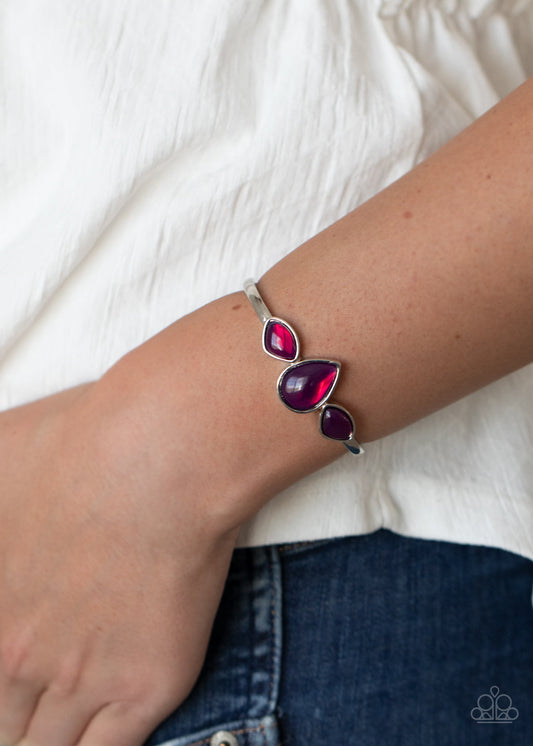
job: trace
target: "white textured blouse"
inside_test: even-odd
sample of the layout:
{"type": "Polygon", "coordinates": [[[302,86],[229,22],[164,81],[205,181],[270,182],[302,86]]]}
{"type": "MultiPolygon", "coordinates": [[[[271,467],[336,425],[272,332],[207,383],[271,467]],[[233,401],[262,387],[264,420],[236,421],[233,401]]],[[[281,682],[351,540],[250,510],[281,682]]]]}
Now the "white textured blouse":
{"type": "MultiPolygon", "coordinates": [[[[90,2],[3,0],[0,54],[0,405],[3,409],[100,376],[122,355],[186,313],[219,296],[240,289],[245,277],[258,277],[283,256],[405,173],[533,73],[533,3],[508,0],[196,0],[192,3],[169,0],[94,0],[90,2]]],[[[533,366],[528,366],[395,434],[368,446],[363,458],[346,456],[281,493],[240,531],[240,546],[366,533],[385,526],[404,535],[496,546],[533,558],[533,366]]]]}

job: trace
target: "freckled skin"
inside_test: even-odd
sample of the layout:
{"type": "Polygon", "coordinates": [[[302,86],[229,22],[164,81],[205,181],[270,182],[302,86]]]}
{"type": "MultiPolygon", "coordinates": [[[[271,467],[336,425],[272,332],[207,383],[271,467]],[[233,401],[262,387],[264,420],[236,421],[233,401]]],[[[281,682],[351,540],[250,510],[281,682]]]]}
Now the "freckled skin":
{"type": "Polygon", "coordinates": [[[420,417],[421,413],[444,405],[531,361],[533,333],[533,262],[531,218],[533,155],[530,147],[533,116],[533,78],[416,168],[335,224],[291,253],[258,280],[265,303],[279,311],[294,303],[294,323],[316,350],[344,351],[344,373],[335,393],[355,418],[361,442],[369,441],[420,417]],[[454,328],[461,328],[460,338],[455,338],[454,328]]]}

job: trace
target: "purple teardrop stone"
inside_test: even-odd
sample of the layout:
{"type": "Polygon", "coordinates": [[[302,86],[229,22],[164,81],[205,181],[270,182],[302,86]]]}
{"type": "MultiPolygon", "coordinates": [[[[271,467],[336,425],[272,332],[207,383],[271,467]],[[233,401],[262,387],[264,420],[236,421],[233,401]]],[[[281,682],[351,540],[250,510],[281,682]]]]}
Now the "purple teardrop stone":
{"type": "Polygon", "coordinates": [[[297,343],[293,332],[287,325],[278,320],[270,319],[266,324],[264,335],[264,346],[266,351],[270,354],[278,358],[289,361],[294,360],[297,354],[297,343]]]}
{"type": "Polygon", "coordinates": [[[348,413],[343,409],[334,405],[327,405],[322,412],[321,421],[321,429],[323,434],[329,438],[342,441],[347,440],[353,435],[354,431],[353,421],[348,413]]]}
{"type": "Polygon", "coordinates": [[[278,391],[281,399],[289,408],[299,412],[311,411],[324,403],[334,388],[340,369],[340,364],[325,360],[306,360],[291,366],[282,373],[278,385],[278,391]]]}

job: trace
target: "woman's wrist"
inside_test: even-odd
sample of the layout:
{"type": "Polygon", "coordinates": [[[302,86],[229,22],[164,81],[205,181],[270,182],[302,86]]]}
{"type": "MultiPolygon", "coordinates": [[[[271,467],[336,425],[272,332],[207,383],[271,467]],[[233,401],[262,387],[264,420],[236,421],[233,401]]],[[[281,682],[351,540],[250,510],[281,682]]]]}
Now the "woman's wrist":
{"type": "Polygon", "coordinates": [[[184,480],[184,468],[189,471],[195,492],[187,497],[197,501],[207,521],[212,519],[216,527],[230,530],[246,521],[270,498],[301,478],[346,453],[341,444],[326,440],[319,435],[312,415],[299,416],[282,406],[277,395],[275,383],[284,365],[264,355],[261,348],[261,326],[244,293],[237,292],[210,303],[176,322],[125,356],[98,381],[92,394],[92,407],[99,396],[107,403],[95,407],[104,414],[100,424],[102,448],[108,452],[129,450],[133,461],[140,452],[149,453],[158,479],[164,478],[171,485],[174,473],[184,480]]]}

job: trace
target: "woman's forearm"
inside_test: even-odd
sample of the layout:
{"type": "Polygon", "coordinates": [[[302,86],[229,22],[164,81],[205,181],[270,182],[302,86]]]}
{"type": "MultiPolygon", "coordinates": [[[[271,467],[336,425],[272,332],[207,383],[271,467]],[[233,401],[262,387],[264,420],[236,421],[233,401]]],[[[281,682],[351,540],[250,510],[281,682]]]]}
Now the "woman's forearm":
{"type": "MultiPolygon", "coordinates": [[[[533,81],[528,82],[420,166],[353,212],[289,254],[261,278],[258,285],[271,312],[292,323],[299,334],[305,357],[328,357],[342,362],[341,376],[333,398],[353,412],[359,441],[370,442],[409,424],[533,360],[533,81]]],[[[206,485],[212,481],[245,518],[281,489],[346,452],[341,445],[319,437],[315,415],[295,415],[280,404],[274,385],[283,366],[262,353],[260,324],[243,293],[235,293],[205,307],[176,323],[126,357],[132,364],[123,367],[139,382],[164,432],[179,418],[187,432],[187,446],[178,445],[174,457],[183,457],[188,448],[205,450],[206,485]]]]}
{"type": "Polygon", "coordinates": [[[266,299],[279,314],[289,313],[312,351],[340,355],[345,366],[337,393],[357,414],[358,432],[363,442],[382,437],[533,360],[533,79],[401,180],[285,258],[261,279],[260,287],[266,299]]]}

